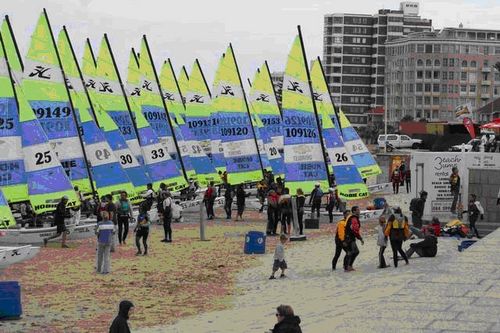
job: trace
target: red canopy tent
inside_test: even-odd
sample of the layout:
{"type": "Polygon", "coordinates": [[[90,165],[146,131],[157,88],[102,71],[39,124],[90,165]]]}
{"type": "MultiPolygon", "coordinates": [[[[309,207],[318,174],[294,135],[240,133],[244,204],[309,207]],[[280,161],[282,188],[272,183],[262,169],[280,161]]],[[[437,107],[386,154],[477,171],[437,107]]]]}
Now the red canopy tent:
{"type": "Polygon", "coordinates": [[[500,129],[500,118],[497,118],[495,119],[489,123],[482,125],[481,126],[482,129],[500,129]]]}

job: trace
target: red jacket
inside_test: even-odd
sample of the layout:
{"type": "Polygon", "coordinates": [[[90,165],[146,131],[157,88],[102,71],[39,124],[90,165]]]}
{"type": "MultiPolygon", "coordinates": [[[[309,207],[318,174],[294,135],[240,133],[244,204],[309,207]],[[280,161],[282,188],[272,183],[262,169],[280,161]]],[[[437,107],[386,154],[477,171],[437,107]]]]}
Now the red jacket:
{"type": "Polygon", "coordinates": [[[401,172],[394,170],[392,173],[391,177],[391,181],[394,183],[398,183],[401,182],[401,172]]]}

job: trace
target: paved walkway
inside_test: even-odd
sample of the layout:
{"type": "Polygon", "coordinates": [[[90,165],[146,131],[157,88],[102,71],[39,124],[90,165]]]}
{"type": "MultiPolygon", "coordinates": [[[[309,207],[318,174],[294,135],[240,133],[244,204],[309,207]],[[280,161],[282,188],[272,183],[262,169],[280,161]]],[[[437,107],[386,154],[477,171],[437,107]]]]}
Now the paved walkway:
{"type": "MultiPolygon", "coordinates": [[[[288,250],[286,254],[290,269],[286,279],[268,280],[273,255],[260,257],[261,265],[246,271],[239,277],[239,290],[232,309],[208,313],[181,320],[174,325],[138,330],[144,332],[267,332],[275,323],[275,307],[280,304],[291,304],[302,320],[303,332],[494,332],[500,332],[500,257],[497,252],[500,247],[500,229],[464,252],[458,253],[456,239],[440,239],[438,256],[434,258],[414,258],[408,266],[402,264],[396,269],[392,267],[384,270],[376,269],[378,248],[374,236],[367,238],[364,246],[360,246],[361,254],[355,264],[357,271],[353,273],[333,272],[329,270],[333,245],[330,239],[312,240],[288,250]]],[[[386,259],[391,260],[390,247],[386,253],[386,259]]]]}

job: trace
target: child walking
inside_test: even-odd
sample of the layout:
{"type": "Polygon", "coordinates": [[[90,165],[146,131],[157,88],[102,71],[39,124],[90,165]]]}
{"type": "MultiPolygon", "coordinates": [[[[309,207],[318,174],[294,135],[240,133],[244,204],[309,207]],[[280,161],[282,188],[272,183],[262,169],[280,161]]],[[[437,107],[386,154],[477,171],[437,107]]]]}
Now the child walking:
{"type": "Polygon", "coordinates": [[[284,246],[287,241],[287,237],[285,234],[281,234],[280,239],[280,243],[276,245],[274,256],[274,261],[272,271],[272,273],[269,279],[275,279],[275,274],[278,269],[281,269],[281,273],[280,278],[285,278],[285,271],[287,268],[287,264],[285,260],[284,250],[284,246]]]}
{"type": "Polygon", "coordinates": [[[384,233],[385,232],[386,224],[386,220],[385,216],[381,215],[379,219],[379,225],[377,228],[378,235],[377,244],[379,247],[379,264],[378,268],[384,268],[389,267],[386,263],[384,256],[384,252],[387,246],[388,239],[387,238],[384,233]]]}
{"type": "Polygon", "coordinates": [[[150,219],[147,212],[146,208],[142,204],[140,207],[140,212],[137,218],[137,223],[136,227],[134,231],[136,234],[135,240],[137,249],[136,255],[138,256],[142,254],[145,256],[148,254],[148,248],[147,241],[149,233],[150,219]],[[140,241],[142,237],[142,241],[144,248],[144,252],[141,252],[140,241]]]}

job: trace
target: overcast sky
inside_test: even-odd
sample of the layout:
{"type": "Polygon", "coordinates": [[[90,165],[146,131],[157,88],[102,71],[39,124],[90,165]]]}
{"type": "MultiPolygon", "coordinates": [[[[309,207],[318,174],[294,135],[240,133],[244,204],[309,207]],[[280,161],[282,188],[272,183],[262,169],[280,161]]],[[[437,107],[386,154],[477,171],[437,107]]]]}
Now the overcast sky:
{"type": "MultiPolygon", "coordinates": [[[[130,47],[138,48],[142,33],[147,35],[157,67],[169,56],[177,69],[186,64],[189,70],[195,58],[199,59],[210,83],[220,56],[232,41],[243,78],[252,77],[255,69],[267,59],[272,71],[283,70],[289,48],[297,32],[296,26],[301,24],[308,58],[322,56],[323,15],[330,13],[343,12],[373,14],[380,8],[398,9],[400,1],[358,0],[345,1],[319,0],[135,0],[1,0],[1,12],[9,15],[22,53],[26,52],[32,30],[43,7],[47,8],[55,36],[62,26],[66,25],[78,56],[82,55],[84,38],[90,37],[96,53],[103,33],[108,33],[122,76],[126,76],[126,68],[130,47]]],[[[420,4],[420,16],[433,20],[436,29],[449,26],[456,27],[461,22],[467,27],[500,29],[500,0],[422,0],[420,4]]]]}

